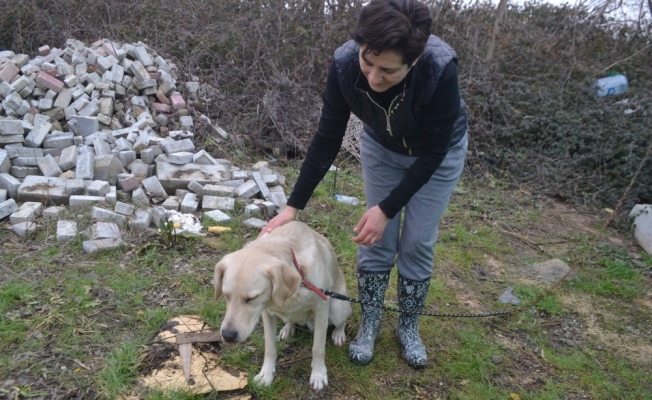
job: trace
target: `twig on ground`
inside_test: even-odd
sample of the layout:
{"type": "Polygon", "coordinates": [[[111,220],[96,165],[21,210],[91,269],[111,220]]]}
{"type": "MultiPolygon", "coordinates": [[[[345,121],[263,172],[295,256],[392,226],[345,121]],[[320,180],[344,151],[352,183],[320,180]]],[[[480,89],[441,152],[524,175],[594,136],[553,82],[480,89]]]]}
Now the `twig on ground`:
{"type": "Polygon", "coordinates": [[[509,235],[518,239],[522,241],[526,244],[532,247],[538,251],[548,254],[548,252],[541,247],[541,245],[535,242],[530,239],[523,236],[517,233],[508,231],[500,227],[497,227],[501,232],[509,235]]]}
{"type": "Polygon", "coordinates": [[[71,360],[76,364],[85,369],[89,371],[91,371],[91,368],[90,368],[84,364],[80,361],[76,359],[71,360]]]}
{"type": "Polygon", "coordinates": [[[293,364],[294,363],[308,359],[312,357],[312,355],[307,355],[309,356],[306,356],[298,358],[281,363],[277,364],[278,367],[282,367],[293,364]]]}
{"type": "Polygon", "coordinates": [[[13,274],[17,277],[18,277],[32,284],[33,284],[33,282],[26,278],[18,274],[12,270],[7,267],[3,265],[0,265],[0,267],[1,267],[7,271],[13,274]]]}

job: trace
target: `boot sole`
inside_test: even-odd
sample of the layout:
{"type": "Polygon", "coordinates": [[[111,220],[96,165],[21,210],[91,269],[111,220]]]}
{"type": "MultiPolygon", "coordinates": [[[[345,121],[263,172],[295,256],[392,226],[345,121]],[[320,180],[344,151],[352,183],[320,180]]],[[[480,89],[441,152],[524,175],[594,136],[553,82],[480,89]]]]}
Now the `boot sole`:
{"type": "MultiPolygon", "coordinates": [[[[416,370],[423,369],[427,366],[427,360],[423,363],[416,364],[410,363],[406,360],[402,353],[402,357],[408,366],[416,370]]],[[[398,342],[400,347],[403,348],[403,346],[400,340],[399,335],[397,330],[395,330],[395,337],[398,342]]]]}
{"type": "Polygon", "coordinates": [[[367,365],[373,361],[373,356],[371,359],[365,362],[350,358],[349,359],[350,362],[357,365],[363,366],[367,365]]]}

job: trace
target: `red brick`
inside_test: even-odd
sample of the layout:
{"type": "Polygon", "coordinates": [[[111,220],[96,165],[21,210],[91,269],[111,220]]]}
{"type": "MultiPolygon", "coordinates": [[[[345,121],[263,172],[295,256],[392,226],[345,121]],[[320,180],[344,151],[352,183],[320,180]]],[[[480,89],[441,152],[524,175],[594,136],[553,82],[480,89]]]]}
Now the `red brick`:
{"type": "Polygon", "coordinates": [[[149,75],[151,79],[158,80],[160,76],[160,74],[156,72],[150,72],[149,75]]]}
{"type": "Polygon", "coordinates": [[[116,53],[115,53],[113,45],[110,43],[104,43],[102,46],[102,50],[108,55],[112,55],[112,56],[116,57],[116,53]]]}
{"type": "Polygon", "coordinates": [[[170,95],[170,99],[173,109],[177,110],[186,108],[186,104],[185,101],[181,95],[172,95],[171,97],[170,95]]]}
{"type": "Polygon", "coordinates": [[[158,90],[156,94],[156,96],[161,103],[164,104],[169,105],[171,104],[169,99],[165,95],[162,91],[158,90]]]}
{"type": "Polygon", "coordinates": [[[43,59],[44,62],[50,63],[56,58],[63,54],[63,50],[56,48],[52,49],[51,49],[50,53],[46,56],[43,59]]]}
{"type": "Polygon", "coordinates": [[[169,133],[169,129],[166,127],[161,126],[160,128],[159,126],[159,133],[161,137],[167,137],[169,133]]]}
{"type": "Polygon", "coordinates": [[[124,179],[120,180],[119,181],[120,185],[123,191],[128,192],[132,192],[140,187],[138,180],[132,175],[129,176],[124,179]]]}
{"type": "Polygon", "coordinates": [[[35,80],[37,84],[38,84],[57,93],[59,93],[64,87],[64,82],[57,79],[45,72],[40,72],[37,76],[35,80]]]}
{"type": "Polygon", "coordinates": [[[150,107],[155,110],[160,112],[169,113],[172,111],[172,107],[169,105],[164,104],[160,103],[150,103],[150,107]]]}
{"type": "Polygon", "coordinates": [[[44,46],[38,48],[39,55],[44,56],[48,55],[50,52],[50,48],[48,45],[44,45],[44,46]]]}
{"type": "Polygon", "coordinates": [[[12,63],[8,63],[0,72],[0,80],[2,80],[10,83],[18,74],[20,71],[18,67],[14,64],[12,63]]]}

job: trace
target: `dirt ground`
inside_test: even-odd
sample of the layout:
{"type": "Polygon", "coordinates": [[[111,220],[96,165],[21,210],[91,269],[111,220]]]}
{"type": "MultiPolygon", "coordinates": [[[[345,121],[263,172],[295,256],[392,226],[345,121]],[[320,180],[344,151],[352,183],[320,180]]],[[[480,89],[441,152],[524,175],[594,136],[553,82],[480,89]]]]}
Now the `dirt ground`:
{"type": "MultiPolygon", "coordinates": [[[[648,364],[652,358],[652,325],[644,324],[645,328],[641,329],[636,313],[639,308],[648,309],[652,307],[652,279],[648,270],[647,279],[648,292],[645,297],[623,307],[623,299],[615,300],[594,301],[592,297],[580,291],[556,290],[555,294],[569,312],[567,316],[560,318],[551,318],[543,313],[539,316],[547,320],[543,325],[553,348],[558,349],[565,346],[582,349],[586,347],[612,353],[636,363],[643,365],[648,364]],[[606,321],[618,321],[620,328],[614,331],[614,323],[606,321]],[[631,326],[626,320],[631,316],[631,326]]],[[[518,249],[518,258],[543,254],[553,258],[576,257],[580,254],[569,254],[571,241],[566,238],[579,234],[589,234],[592,241],[599,234],[601,238],[597,243],[604,243],[624,249],[633,260],[641,260],[641,248],[630,233],[609,229],[604,230],[605,221],[610,217],[609,211],[583,212],[561,202],[554,201],[546,212],[541,214],[545,217],[528,229],[506,236],[514,247],[518,249]]],[[[520,282],[547,288],[560,277],[554,276],[545,283],[533,279],[529,266],[515,268],[497,263],[488,262],[489,270],[500,275],[500,270],[517,277],[520,282]]],[[[544,353],[538,347],[535,352],[541,351],[541,357],[530,368],[529,378],[521,378],[521,385],[530,380],[535,384],[537,375],[547,370],[544,353]]],[[[504,345],[516,352],[525,347],[532,348],[532,344],[518,334],[500,339],[504,345]]],[[[569,265],[572,269],[568,278],[573,277],[576,270],[586,268],[581,258],[569,265]]],[[[592,398],[588,395],[579,393],[576,398],[592,398]]],[[[527,366],[527,360],[519,359],[527,366]]]]}

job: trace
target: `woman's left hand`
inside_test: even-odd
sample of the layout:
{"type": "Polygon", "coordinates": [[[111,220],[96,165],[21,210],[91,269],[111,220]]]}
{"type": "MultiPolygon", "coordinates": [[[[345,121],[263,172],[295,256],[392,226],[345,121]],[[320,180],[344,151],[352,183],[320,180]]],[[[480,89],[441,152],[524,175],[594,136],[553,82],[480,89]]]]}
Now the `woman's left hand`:
{"type": "Polygon", "coordinates": [[[374,206],[365,212],[358,223],[354,228],[354,232],[360,232],[353,240],[356,244],[369,246],[379,242],[389,220],[383,212],[378,206],[374,206]]]}

